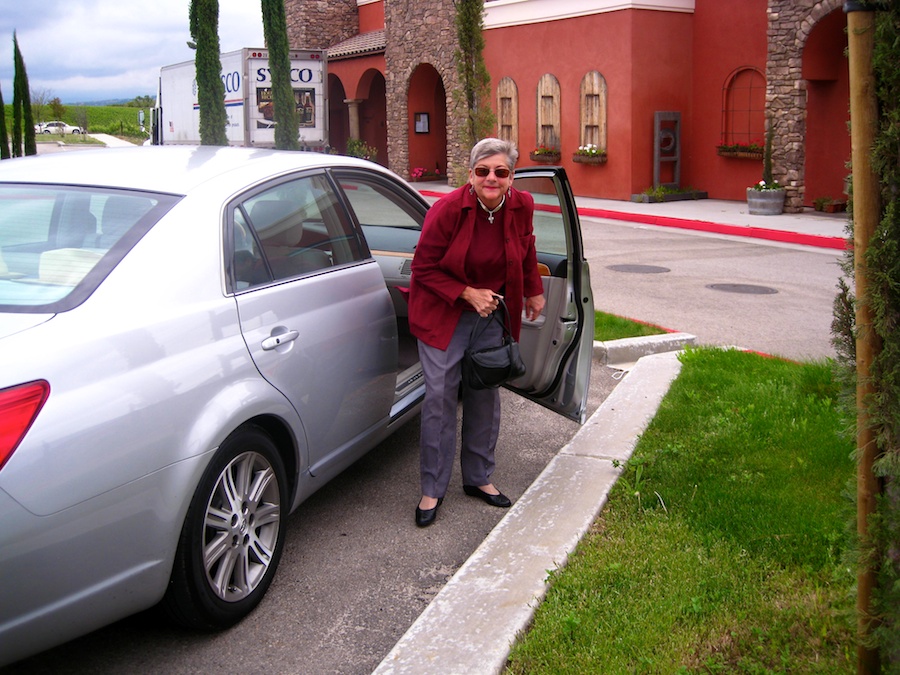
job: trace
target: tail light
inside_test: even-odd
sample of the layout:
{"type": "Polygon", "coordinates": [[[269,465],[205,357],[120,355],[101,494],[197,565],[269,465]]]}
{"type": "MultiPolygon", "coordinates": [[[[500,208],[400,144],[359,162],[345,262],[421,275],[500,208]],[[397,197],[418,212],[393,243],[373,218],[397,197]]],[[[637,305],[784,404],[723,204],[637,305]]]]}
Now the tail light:
{"type": "Polygon", "coordinates": [[[36,418],[50,392],[50,385],[46,381],[40,380],[0,390],[0,470],[20,443],[36,418]]]}

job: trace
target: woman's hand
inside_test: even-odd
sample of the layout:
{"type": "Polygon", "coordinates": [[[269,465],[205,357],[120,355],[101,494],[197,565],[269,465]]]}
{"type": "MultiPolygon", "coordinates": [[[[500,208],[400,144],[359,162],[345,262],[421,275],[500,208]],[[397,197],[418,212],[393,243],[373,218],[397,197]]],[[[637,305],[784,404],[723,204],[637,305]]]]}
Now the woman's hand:
{"type": "Polygon", "coordinates": [[[532,321],[536,320],[541,314],[545,305],[545,299],[543,294],[526,298],[525,307],[525,311],[526,319],[532,321]]]}
{"type": "Polygon", "coordinates": [[[470,287],[466,287],[460,295],[461,298],[470,304],[481,317],[486,317],[499,306],[498,298],[503,298],[490,289],[478,289],[470,287]]]}

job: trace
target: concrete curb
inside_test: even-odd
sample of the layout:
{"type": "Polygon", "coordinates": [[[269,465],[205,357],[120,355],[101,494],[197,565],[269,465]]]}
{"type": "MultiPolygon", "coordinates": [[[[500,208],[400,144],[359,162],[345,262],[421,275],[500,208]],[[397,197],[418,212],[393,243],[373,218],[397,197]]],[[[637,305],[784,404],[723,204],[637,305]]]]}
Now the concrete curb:
{"type": "Polygon", "coordinates": [[[375,670],[375,675],[439,672],[445,675],[493,675],[504,670],[509,652],[518,634],[526,629],[547,589],[547,572],[563,565],[604,506],[610,490],[622,470],[615,463],[624,463],[631,455],[641,433],[651,421],[681,366],[675,351],[669,351],[640,358],[606,400],[546,468],[439,593],[375,670]]]}
{"type": "Polygon", "coordinates": [[[628,370],[643,357],[658,353],[682,350],[685,346],[696,344],[696,336],[681,332],[607,341],[595,341],[593,353],[595,358],[602,364],[621,370],[628,370]]]}

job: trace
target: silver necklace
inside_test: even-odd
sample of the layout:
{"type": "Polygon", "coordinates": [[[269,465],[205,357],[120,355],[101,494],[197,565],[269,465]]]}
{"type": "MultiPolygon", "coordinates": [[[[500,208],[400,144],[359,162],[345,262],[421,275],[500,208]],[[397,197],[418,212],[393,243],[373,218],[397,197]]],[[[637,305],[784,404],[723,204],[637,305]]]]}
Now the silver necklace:
{"type": "Polygon", "coordinates": [[[494,222],[494,214],[498,211],[503,207],[505,203],[505,199],[506,195],[504,194],[498,206],[493,209],[489,209],[478,197],[477,200],[482,209],[488,214],[488,219],[491,224],[494,222]]]}

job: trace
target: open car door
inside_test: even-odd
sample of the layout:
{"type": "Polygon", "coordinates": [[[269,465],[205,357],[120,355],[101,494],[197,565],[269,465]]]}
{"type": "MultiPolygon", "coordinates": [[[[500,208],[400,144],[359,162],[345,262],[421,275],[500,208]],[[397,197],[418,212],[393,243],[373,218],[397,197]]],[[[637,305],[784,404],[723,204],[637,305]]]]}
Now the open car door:
{"type": "Polygon", "coordinates": [[[579,219],[573,194],[564,169],[560,167],[525,167],[516,169],[514,188],[531,193],[535,200],[534,228],[538,261],[543,283],[546,305],[543,313],[535,322],[523,318],[520,342],[521,355],[527,366],[527,373],[508,385],[509,389],[580,423],[584,422],[591,368],[593,342],[594,310],[588,264],[585,260],[579,219]]]}

